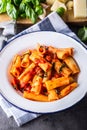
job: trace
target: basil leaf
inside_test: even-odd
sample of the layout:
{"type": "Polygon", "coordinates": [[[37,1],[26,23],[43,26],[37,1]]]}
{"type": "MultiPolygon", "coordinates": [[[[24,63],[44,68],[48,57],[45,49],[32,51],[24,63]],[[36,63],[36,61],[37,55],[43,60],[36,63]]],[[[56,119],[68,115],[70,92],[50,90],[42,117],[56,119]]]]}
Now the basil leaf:
{"type": "Polygon", "coordinates": [[[45,0],[40,0],[40,2],[45,3],[47,1],[45,0]]]}
{"type": "Polygon", "coordinates": [[[11,3],[11,0],[5,0],[8,2],[6,3],[11,3]]]}
{"type": "Polygon", "coordinates": [[[59,74],[65,66],[66,66],[64,62],[59,69],[59,74]]]}
{"type": "Polygon", "coordinates": [[[31,7],[26,6],[25,13],[26,13],[26,17],[31,19],[33,23],[35,23],[37,18],[37,16],[34,11],[31,7]]]}
{"type": "Polygon", "coordinates": [[[43,12],[43,8],[39,5],[38,4],[35,8],[35,12],[39,15],[41,15],[43,12]]]}
{"type": "Polygon", "coordinates": [[[23,2],[21,2],[19,8],[19,12],[23,13],[24,11],[25,13],[26,6],[27,5],[23,2]]]}
{"type": "Polygon", "coordinates": [[[84,42],[87,41],[87,27],[83,26],[85,27],[80,28],[78,31],[78,36],[81,40],[82,41],[84,42]]]}
{"type": "Polygon", "coordinates": [[[13,0],[14,4],[17,6],[19,6],[22,0],[13,0]]]}
{"type": "Polygon", "coordinates": [[[28,18],[30,18],[31,12],[31,7],[26,6],[25,11],[27,19],[28,18]]]}
{"type": "Polygon", "coordinates": [[[63,16],[65,12],[65,9],[63,7],[59,7],[56,12],[61,16],[63,16]]]}
{"type": "MultiPolygon", "coordinates": [[[[35,5],[40,5],[40,0],[36,0],[35,3],[35,5]]],[[[35,0],[33,0],[33,1],[34,1],[35,0]]]]}
{"type": "Polygon", "coordinates": [[[31,14],[30,19],[31,19],[33,23],[35,23],[37,19],[37,16],[33,9],[31,9],[31,14]]]}
{"type": "Polygon", "coordinates": [[[2,13],[6,12],[6,8],[7,4],[6,0],[2,0],[1,2],[0,0],[0,13],[2,13]]]}
{"type": "Polygon", "coordinates": [[[26,14],[25,13],[21,13],[20,16],[22,18],[26,18],[26,14]]]}
{"type": "Polygon", "coordinates": [[[31,0],[22,0],[23,3],[27,3],[33,1],[31,0]]]}
{"type": "Polygon", "coordinates": [[[41,5],[40,6],[41,0],[0,0],[0,13],[2,13],[7,12],[7,13],[11,18],[16,20],[18,17],[26,18],[26,17],[31,19],[33,23],[35,23],[37,19],[37,17],[43,13],[43,9],[41,5]]]}
{"type": "Polygon", "coordinates": [[[15,6],[10,3],[8,3],[7,6],[7,13],[12,19],[16,20],[18,17],[18,13],[15,7],[15,6]]]}

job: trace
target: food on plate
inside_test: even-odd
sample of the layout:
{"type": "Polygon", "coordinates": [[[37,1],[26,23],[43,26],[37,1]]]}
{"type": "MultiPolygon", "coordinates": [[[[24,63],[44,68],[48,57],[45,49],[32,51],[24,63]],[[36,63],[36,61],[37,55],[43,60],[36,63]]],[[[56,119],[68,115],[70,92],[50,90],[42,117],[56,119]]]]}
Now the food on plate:
{"type": "Polygon", "coordinates": [[[9,77],[10,82],[15,89],[22,92],[23,97],[31,100],[44,102],[48,102],[58,100],[64,97],[73,91],[78,85],[77,79],[77,75],[80,73],[80,69],[75,59],[74,58],[74,48],[71,47],[67,48],[57,48],[52,46],[48,46],[39,44],[37,44],[37,47],[33,49],[29,49],[24,51],[17,54],[13,57],[8,70],[9,75],[10,79],[9,77]]]}

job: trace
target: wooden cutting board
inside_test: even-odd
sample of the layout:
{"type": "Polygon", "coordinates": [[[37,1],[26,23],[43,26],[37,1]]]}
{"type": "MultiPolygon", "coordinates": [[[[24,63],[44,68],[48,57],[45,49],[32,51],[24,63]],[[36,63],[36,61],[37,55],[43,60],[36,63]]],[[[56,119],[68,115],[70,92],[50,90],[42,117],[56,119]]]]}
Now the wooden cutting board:
{"type": "MultiPolygon", "coordinates": [[[[7,14],[0,14],[0,22],[4,22],[12,20],[7,14]]],[[[16,23],[21,24],[32,24],[31,20],[27,19],[20,19],[16,21],[18,22],[16,23]]]]}
{"type": "Polygon", "coordinates": [[[79,25],[87,25],[87,18],[74,18],[74,15],[73,10],[69,10],[71,11],[67,11],[67,12],[64,16],[63,18],[65,22],[74,24],[79,25]]]}
{"type": "MultiPolygon", "coordinates": [[[[75,19],[73,13],[72,9],[71,11],[68,12],[62,17],[65,22],[68,23],[79,25],[87,25],[87,18],[83,18],[75,19]]],[[[4,22],[6,21],[13,20],[6,14],[0,14],[0,22],[4,22]]],[[[27,19],[18,19],[17,22],[17,24],[32,24],[31,20],[27,19]]]]}

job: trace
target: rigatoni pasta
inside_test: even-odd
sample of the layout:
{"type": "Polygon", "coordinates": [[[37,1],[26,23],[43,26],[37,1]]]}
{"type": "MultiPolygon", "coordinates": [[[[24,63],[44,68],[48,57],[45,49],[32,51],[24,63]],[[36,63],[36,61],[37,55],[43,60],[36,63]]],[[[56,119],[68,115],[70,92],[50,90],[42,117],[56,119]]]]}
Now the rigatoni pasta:
{"type": "Polygon", "coordinates": [[[73,48],[64,48],[62,49],[57,49],[57,57],[60,59],[64,59],[69,56],[72,56],[73,54],[73,48]]]}
{"type": "Polygon", "coordinates": [[[70,84],[72,82],[73,82],[74,79],[71,77],[63,77],[62,75],[62,77],[51,79],[53,80],[49,80],[45,82],[47,90],[50,90],[60,87],[70,84]]]}
{"type": "Polygon", "coordinates": [[[68,57],[64,59],[64,61],[68,67],[72,70],[73,74],[81,72],[80,71],[80,70],[74,58],[70,56],[68,56],[68,57]]]}
{"type": "Polygon", "coordinates": [[[30,56],[30,60],[35,63],[39,65],[37,66],[41,66],[39,67],[46,72],[51,69],[52,65],[46,60],[45,61],[45,57],[44,59],[41,55],[39,55],[38,51],[33,51],[31,55],[30,56]]]}
{"type": "Polygon", "coordinates": [[[17,55],[16,55],[13,60],[13,64],[12,62],[13,65],[11,66],[10,73],[15,77],[19,77],[19,76],[21,72],[21,56],[17,55]]]}
{"type": "Polygon", "coordinates": [[[65,63],[61,63],[60,60],[58,60],[58,59],[54,60],[54,63],[55,64],[54,67],[57,72],[57,73],[60,73],[60,70],[62,75],[66,77],[68,77],[72,73],[72,70],[70,68],[68,68],[65,63]],[[62,70],[62,71],[61,70],[62,70]]]}
{"type": "Polygon", "coordinates": [[[74,48],[70,47],[71,48],[56,48],[52,46],[47,46],[38,44],[37,46],[38,47],[31,50],[29,49],[26,51],[19,54],[16,54],[12,60],[11,65],[9,72],[9,74],[13,77],[9,79],[14,88],[15,88],[16,85],[16,90],[18,90],[22,92],[24,98],[25,98],[36,101],[47,102],[58,100],[64,97],[73,91],[78,85],[77,79],[76,76],[80,73],[80,69],[78,65],[73,56],[74,54],[74,48]]]}
{"type": "Polygon", "coordinates": [[[21,62],[21,67],[24,67],[25,68],[29,66],[30,65],[29,54],[24,54],[21,62]]]}

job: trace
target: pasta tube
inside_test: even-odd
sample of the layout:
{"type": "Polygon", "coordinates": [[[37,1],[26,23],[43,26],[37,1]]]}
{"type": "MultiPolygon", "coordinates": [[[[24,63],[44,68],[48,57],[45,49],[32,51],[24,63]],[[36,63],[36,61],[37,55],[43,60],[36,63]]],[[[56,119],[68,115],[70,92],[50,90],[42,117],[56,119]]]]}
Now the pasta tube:
{"type": "Polygon", "coordinates": [[[31,65],[26,68],[23,72],[24,73],[20,73],[22,74],[17,78],[20,80],[28,73],[32,71],[35,67],[35,64],[33,62],[31,65]]]}
{"type": "Polygon", "coordinates": [[[71,84],[70,84],[67,86],[62,90],[61,89],[60,96],[61,98],[67,95],[68,94],[78,86],[79,85],[75,82],[71,84]]]}
{"type": "Polygon", "coordinates": [[[24,67],[25,68],[29,66],[30,64],[29,54],[24,54],[23,58],[21,62],[21,67],[24,67]]]}
{"type": "Polygon", "coordinates": [[[54,54],[55,53],[57,52],[57,48],[50,46],[49,45],[48,51],[54,54]]]}
{"type": "Polygon", "coordinates": [[[54,66],[54,67],[57,72],[57,73],[61,73],[63,76],[67,76],[67,77],[72,73],[71,69],[70,69],[63,63],[62,63],[58,60],[56,60],[54,66]]]}
{"type": "Polygon", "coordinates": [[[12,64],[10,71],[10,72],[14,77],[18,77],[20,75],[21,69],[21,57],[19,55],[15,56],[15,57],[12,64]]]}
{"type": "Polygon", "coordinates": [[[25,69],[25,70],[18,78],[18,79],[20,82],[20,86],[22,87],[26,86],[24,85],[27,84],[29,81],[29,79],[30,81],[34,73],[35,64],[33,62],[29,67],[25,69]]]}
{"type": "Polygon", "coordinates": [[[11,70],[10,71],[10,72],[13,76],[17,78],[18,76],[19,78],[20,72],[15,66],[12,66],[11,70]]]}
{"type": "Polygon", "coordinates": [[[37,49],[38,53],[43,56],[47,51],[47,47],[42,45],[38,44],[37,49]]]}
{"type": "Polygon", "coordinates": [[[49,71],[44,73],[43,79],[43,83],[44,82],[50,79],[51,77],[52,70],[50,69],[49,71]]]}
{"type": "Polygon", "coordinates": [[[52,66],[49,62],[48,62],[42,57],[38,54],[38,53],[34,52],[30,55],[31,62],[32,61],[37,64],[39,64],[37,65],[41,67],[40,68],[46,72],[50,70],[52,66]]]}
{"type": "Polygon", "coordinates": [[[58,87],[64,86],[70,84],[72,81],[73,83],[73,78],[71,77],[59,77],[61,78],[57,78],[50,80],[49,80],[45,82],[46,86],[46,87],[48,91],[54,89],[58,87]]]}
{"type": "Polygon", "coordinates": [[[13,63],[15,67],[19,68],[21,65],[21,56],[19,55],[18,54],[15,58],[14,63],[13,63]]]}
{"type": "Polygon", "coordinates": [[[57,49],[57,57],[60,59],[64,59],[69,56],[72,56],[73,54],[73,48],[60,48],[62,49],[57,49]]]}
{"type": "Polygon", "coordinates": [[[72,70],[73,74],[79,73],[80,71],[80,69],[75,60],[73,57],[70,56],[65,59],[64,60],[64,61],[71,70],[72,70]]]}
{"type": "Polygon", "coordinates": [[[39,76],[35,75],[33,79],[32,88],[31,87],[31,92],[35,92],[35,94],[40,94],[41,90],[42,82],[42,78],[39,76]]]}
{"type": "Polygon", "coordinates": [[[48,96],[47,96],[40,94],[39,95],[32,93],[30,93],[26,91],[24,91],[23,96],[23,97],[31,100],[44,102],[48,102],[48,96]]]}
{"type": "Polygon", "coordinates": [[[51,101],[59,99],[58,95],[55,89],[48,91],[48,100],[51,101]]]}

